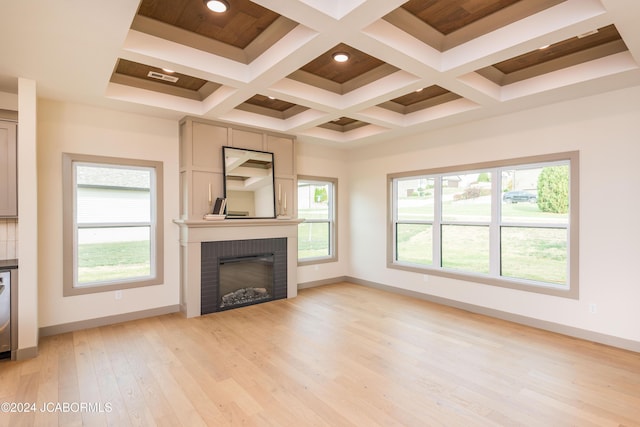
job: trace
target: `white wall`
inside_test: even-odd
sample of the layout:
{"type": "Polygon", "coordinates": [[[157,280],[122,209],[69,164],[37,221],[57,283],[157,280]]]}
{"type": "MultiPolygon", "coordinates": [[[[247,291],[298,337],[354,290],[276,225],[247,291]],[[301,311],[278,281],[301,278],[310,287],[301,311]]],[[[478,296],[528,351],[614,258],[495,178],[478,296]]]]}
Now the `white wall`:
{"type": "Polygon", "coordinates": [[[39,241],[37,220],[39,203],[37,196],[38,192],[37,174],[39,173],[36,166],[37,154],[37,107],[36,82],[28,79],[18,78],[18,109],[19,113],[17,154],[18,160],[18,229],[20,252],[20,263],[18,273],[18,345],[16,357],[19,359],[34,356],[38,341],[38,280],[40,276],[37,268],[29,268],[38,265],[38,253],[39,241]]]}
{"type": "Polygon", "coordinates": [[[178,217],[178,122],[48,100],[40,100],[38,112],[38,198],[40,209],[38,218],[39,232],[39,326],[44,327],[157,308],[179,305],[179,259],[178,228],[171,220],[178,217]],[[76,296],[63,298],[62,269],[62,182],[61,169],[63,152],[122,157],[162,161],[164,166],[164,274],[165,284],[161,285],[124,290],[122,300],[115,300],[113,292],[76,296]]]}
{"type": "Polygon", "coordinates": [[[348,274],[349,248],[349,186],[348,169],[346,161],[347,151],[299,141],[296,147],[297,163],[297,175],[303,175],[332,178],[338,178],[337,192],[338,196],[337,205],[337,225],[338,261],[298,267],[297,277],[299,285],[344,276],[348,274]]]}
{"type": "Polygon", "coordinates": [[[637,267],[640,256],[640,175],[638,171],[640,159],[640,87],[489,119],[397,140],[392,144],[371,146],[349,152],[351,246],[349,275],[361,279],[444,298],[625,339],[640,342],[640,281],[637,267]],[[387,222],[386,177],[388,173],[487,161],[571,150],[580,150],[580,299],[576,300],[430,276],[427,283],[420,274],[386,268],[387,222]],[[589,314],[589,303],[597,303],[598,313],[589,314]]]}

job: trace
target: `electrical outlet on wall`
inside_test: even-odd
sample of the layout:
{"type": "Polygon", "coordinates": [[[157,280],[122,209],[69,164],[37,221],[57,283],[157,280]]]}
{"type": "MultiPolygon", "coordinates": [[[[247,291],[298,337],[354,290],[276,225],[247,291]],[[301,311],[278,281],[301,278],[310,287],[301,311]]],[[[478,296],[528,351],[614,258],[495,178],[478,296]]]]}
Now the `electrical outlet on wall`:
{"type": "Polygon", "coordinates": [[[597,312],[597,304],[595,303],[590,303],[589,306],[589,312],[592,314],[596,314],[597,312]]]}
{"type": "Polygon", "coordinates": [[[115,300],[121,300],[123,296],[122,291],[123,290],[116,290],[114,296],[115,300]]]}

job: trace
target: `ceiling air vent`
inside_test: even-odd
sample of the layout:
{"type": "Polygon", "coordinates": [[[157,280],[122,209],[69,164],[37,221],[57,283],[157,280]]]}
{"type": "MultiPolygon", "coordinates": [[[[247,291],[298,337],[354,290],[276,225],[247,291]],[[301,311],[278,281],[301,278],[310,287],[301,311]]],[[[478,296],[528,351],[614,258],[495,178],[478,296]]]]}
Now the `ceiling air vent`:
{"type": "Polygon", "coordinates": [[[149,71],[148,75],[147,76],[152,78],[170,82],[174,83],[178,81],[178,77],[168,75],[153,71],[149,71]]]}

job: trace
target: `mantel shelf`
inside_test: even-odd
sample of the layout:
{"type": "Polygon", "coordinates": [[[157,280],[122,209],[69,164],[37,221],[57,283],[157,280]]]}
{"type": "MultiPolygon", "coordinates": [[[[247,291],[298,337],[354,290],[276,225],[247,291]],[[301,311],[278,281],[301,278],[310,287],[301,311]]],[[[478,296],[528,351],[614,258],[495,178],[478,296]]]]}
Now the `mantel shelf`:
{"type": "Polygon", "coordinates": [[[288,219],[284,220],[274,219],[228,219],[212,221],[204,220],[192,220],[174,219],[173,222],[181,227],[197,228],[216,227],[246,227],[269,226],[277,226],[296,225],[303,222],[305,219],[288,219]]]}

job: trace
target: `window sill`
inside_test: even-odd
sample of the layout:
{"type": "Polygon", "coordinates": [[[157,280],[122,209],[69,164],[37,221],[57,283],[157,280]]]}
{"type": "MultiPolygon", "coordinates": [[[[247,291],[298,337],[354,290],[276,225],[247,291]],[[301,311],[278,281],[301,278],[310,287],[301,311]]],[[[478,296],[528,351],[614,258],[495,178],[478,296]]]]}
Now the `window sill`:
{"type": "Polygon", "coordinates": [[[339,258],[335,257],[319,257],[317,258],[310,258],[302,260],[298,260],[298,261],[297,265],[300,267],[319,264],[337,262],[339,258]]]}
{"type": "Polygon", "coordinates": [[[499,277],[493,277],[488,275],[468,273],[453,270],[449,270],[394,262],[387,263],[388,268],[441,277],[457,280],[477,283],[511,289],[573,299],[578,299],[577,285],[574,289],[560,285],[556,285],[519,279],[499,277]]]}
{"type": "Polygon", "coordinates": [[[142,287],[159,285],[163,284],[163,277],[157,277],[155,278],[147,278],[140,280],[127,280],[110,282],[98,283],[91,285],[87,285],[75,287],[65,288],[63,293],[63,297],[67,297],[97,293],[107,292],[142,287]]]}

